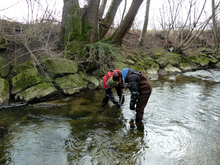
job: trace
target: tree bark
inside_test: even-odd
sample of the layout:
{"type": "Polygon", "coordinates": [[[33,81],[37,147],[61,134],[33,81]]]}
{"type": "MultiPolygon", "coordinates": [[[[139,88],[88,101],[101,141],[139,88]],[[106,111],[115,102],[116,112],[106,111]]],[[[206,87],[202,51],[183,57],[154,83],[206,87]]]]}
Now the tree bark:
{"type": "Polygon", "coordinates": [[[148,23],[149,14],[150,0],[147,0],[146,7],[145,15],[145,19],[142,31],[138,44],[138,46],[142,46],[145,38],[146,38],[146,34],[148,23]]]}
{"type": "Polygon", "coordinates": [[[74,38],[78,38],[81,36],[82,32],[82,22],[80,18],[81,18],[81,13],[80,8],[78,2],[78,0],[64,0],[64,4],[63,9],[61,27],[61,33],[60,37],[61,43],[63,43],[65,46],[65,43],[70,41],[74,39],[74,38]]]}
{"type": "Polygon", "coordinates": [[[112,0],[112,2],[109,8],[105,18],[101,23],[99,27],[99,39],[101,40],[103,38],[110,28],[110,27],[114,20],[114,18],[116,14],[118,8],[122,0],[112,0]]]}
{"type": "Polygon", "coordinates": [[[91,43],[98,41],[98,15],[100,0],[90,0],[86,14],[84,22],[85,25],[86,23],[88,30],[89,34],[90,42],[91,43]]]}
{"type": "Polygon", "coordinates": [[[102,19],[104,12],[107,2],[107,0],[102,0],[102,3],[99,10],[99,19],[102,19]]]}
{"type": "Polygon", "coordinates": [[[217,30],[216,20],[215,17],[216,19],[215,8],[215,0],[212,0],[212,17],[213,15],[212,20],[213,27],[214,39],[215,45],[218,47],[217,30]]]}
{"type": "Polygon", "coordinates": [[[110,39],[110,41],[112,44],[121,45],[125,36],[130,29],[133,23],[135,17],[143,1],[144,0],[133,0],[130,8],[123,21],[119,26],[110,39]]]}

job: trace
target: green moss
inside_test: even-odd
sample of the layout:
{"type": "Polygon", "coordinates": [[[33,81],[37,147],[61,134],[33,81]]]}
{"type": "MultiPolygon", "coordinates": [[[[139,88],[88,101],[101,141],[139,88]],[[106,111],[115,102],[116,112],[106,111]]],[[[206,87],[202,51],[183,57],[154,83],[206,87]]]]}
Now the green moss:
{"type": "Polygon", "coordinates": [[[26,62],[19,65],[17,65],[13,67],[13,71],[16,73],[19,73],[27,69],[33,68],[34,66],[32,62],[30,61],[26,61],[26,62]]]}
{"type": "Polygon", "coordinates": [[[12,94],[14,94],[26,88],[36,84],[42,82],[42,79],[39,74],[36,68],[30,68],[32,69],[27,69],[24,71],[20,73],[16,76],[12,78],[12,83],[13,87],[12,90],[12,94]]]}

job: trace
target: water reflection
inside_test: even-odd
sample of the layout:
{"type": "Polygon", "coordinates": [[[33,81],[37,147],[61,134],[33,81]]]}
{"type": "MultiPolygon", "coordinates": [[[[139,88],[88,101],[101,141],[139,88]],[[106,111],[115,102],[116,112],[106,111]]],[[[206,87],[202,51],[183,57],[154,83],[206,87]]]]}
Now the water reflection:
{"type": "Polygon", "coordinates": [[[0,109],[0,128],[4,128],[0,134],[0,164],[16,165],[43,164],[63,165],[96,164],[129,164],[146,164],[151,165],[160,164],[165,165],[170,164],[174,165],[185,164],[195,165],[199,164],[204,165],[208,164],[215,165],[220,164],[220,133],[219,129],[220,123],[220,107],[219,103],[220,97],[220,82],[219,78],[220,74],[219,70],[209,70],[205,71],[190,72],[180,75],[161,77],[157,80],[151,80],[153,91],[145,111],[143,123],[135,124],[135,113],[129,110],[129,105],[130,95],[129,91],[125,91],[125,97],[126,101],[120,110],[114,105],[110,103],[103,112],[100,112],[100,107],[103,95],[103,90],[87,91],[75,97],[70,97],[63,100],[56,100],[51,102],[4,109],[0,109]]]}

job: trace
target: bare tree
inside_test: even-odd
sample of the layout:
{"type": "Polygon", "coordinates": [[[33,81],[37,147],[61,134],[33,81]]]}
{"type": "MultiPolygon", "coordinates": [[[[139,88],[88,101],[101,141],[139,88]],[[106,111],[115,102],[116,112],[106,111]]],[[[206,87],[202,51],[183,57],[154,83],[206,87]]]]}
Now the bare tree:
{"type": "Polygon", "coordinates": [[[132,25],[139,8],[140,8],[141,4],[142,4],[143,0],[133,0],[129,10],[121,24],[119,26],[114,33],[110,38],[110,42],[117,45],[121,45],[125,36],[131,27],[132,25]]]}
{"type": "Polygon", "coordinates": [[[99,19],[101,19],[101,21],[104,13],[104,12],[107,2],[107,0],[102,0],[102,1],[99,11],[99,19]]]}
{"type": "Polygon", "coordinates": [[[215,0],[212,0],[212,16],[213,14],[212,23],[213,27],[214,41],[217,48],[219,47],[218,44],[217,29],[216,19],[216,15],[215,10],[216,12],[215,5],[215,0]]]}
{"type": "MultiPolygon", "coordinates": [[[[165,2],[165,6],[162,10],[167,13],[168,13],[167,17],[161,17],[161,25],[165,25],[167,26],[162,26],[167,35],[165,43],[166,48],[173,46],[173,51],[180,53],[190,47],[202,33],[214,15],[211,12],[209,15],[206,19],[202,19],[202,15],[205,13],[205,9],[207,0],[205,0],[200,9],[198,6],[199,5],[197,0],[190,0],[188,4],[187,4],[182,0],[166,0],[165,2]],[[181,16],[182,11],[188,11],[183,13],[187,13],[185,18],[184,19],[182,14],[181,16]],[[182,22],[178,21],[180,20],[184,20],[182,22]]],[[[220,14],[220,9],[218,8],[219,4],[219,2],[216,6],[215,16],[219,14],[220,14]]]]}
{"type": "Polygon", "coordinates": [[[147,0],[146,7],[145,15],[145,19],[142,31],[138,44],[138,46],[142,46],[145,38],[146,38],[146,33],[148,24],[149,12],[150,4],[150,0],[147,0]]]}
{"type": "Polygon", "coordinates": [[[105,17],[103,21],[101,23],[100,21],[99,32],[99,38],[100,40],[103,39],[103,38],[110,28],[110,27],[112,24],[114,20],[114,18],[116,14],[118,8],[122,0],[112,0],[111,4],[105,17]]]}

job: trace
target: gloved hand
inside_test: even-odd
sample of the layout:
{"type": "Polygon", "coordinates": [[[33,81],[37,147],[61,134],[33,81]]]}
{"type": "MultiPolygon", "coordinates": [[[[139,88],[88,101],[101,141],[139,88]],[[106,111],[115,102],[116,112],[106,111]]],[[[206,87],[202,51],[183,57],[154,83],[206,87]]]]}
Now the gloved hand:
{"type": "Polygon", "coordinates": [[[131,103],[130,104],[130,110],[135,110],[135,104],[131,103]]]}
{"type": "Polygon", "coordinates": [[[121,105],[118,103],[116,103],[116,106],[119,108],[121,108],[121,105]]]}

